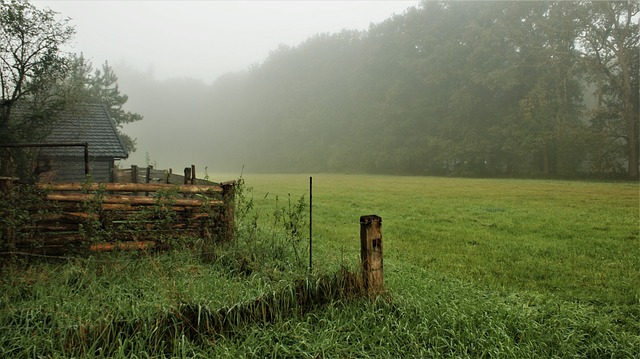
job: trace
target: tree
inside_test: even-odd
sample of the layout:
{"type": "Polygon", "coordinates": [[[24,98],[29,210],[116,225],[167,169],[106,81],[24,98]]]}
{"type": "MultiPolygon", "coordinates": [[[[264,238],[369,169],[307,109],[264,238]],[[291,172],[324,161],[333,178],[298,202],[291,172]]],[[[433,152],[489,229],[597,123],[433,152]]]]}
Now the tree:
{"type": "Polygon", "coordinates": [[[638,23],[639,3],[635,1],[609,1],[583,3],[584,11],[578,20],[581,27],[580,44],[583,51],[583,58],[591,75],[591,80],[596,86],[596,94],[598,98],[598,106],[594,112],[594,126],[609,133],[613,141],[624,140],[626,147],[627,171],[629,178],[639,179],[639,144],[638,123],[640,115],[639,108],[638,70],[639,34],[638,23]]]}
{"type": "Polygon", "coordinates": [[[107,106],[110,114],[114,120],[119,132],[120,136],[123,141],[128,152],[136,151],[135,140],[122,132],[122,126],[126,124],[142,120],[143,116],[139,114],[130,112],[123,109],[123,105],[128,101],[128,96],[120,92],[117,82],[118,77],[106,61],[103,65],[101,69],[96,69],[92,71],[92,65],[85,60],[82,56],[75,57],[75,80],[70,80],[82,83],[78,101],[102,103],[107,106]]]}
{"type": "MultiPolygon", "coordinates": [[[[68,25],[69,19],[56,20],[56,12],[49,10],[39,10],[27,2],[18,0],[7,1],[0,0],[0,143],[40,140],[47,135],[46,129],[51,125],[52,114],[63,109],[68,98],[68,93],[62,86],[68,70],[68,59],[60,48],[74,36],[74,28],[68,25]],[[20,103],[21,112],[19,116],[11,111],[20,103]]],[[[16,164],[16,159],[5,152],[0,159],[0,173],[7,174],[16,164]]]]}

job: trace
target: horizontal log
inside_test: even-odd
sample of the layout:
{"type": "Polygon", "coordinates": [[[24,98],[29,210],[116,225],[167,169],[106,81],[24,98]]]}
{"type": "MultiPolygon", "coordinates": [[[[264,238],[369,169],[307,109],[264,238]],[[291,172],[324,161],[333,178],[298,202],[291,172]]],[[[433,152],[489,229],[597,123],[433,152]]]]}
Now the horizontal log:
{"type": "Polygon", "coordinates": [[[78,223],[66,223],[46,224],[42,224],[40,223],[36,225],[35,229],[40,232],[49,232],[78,231],[79,227],[78,223]]]}
{"type": "Polygon", "coordinates": [[[54,232],[42,233],[37,237],[39,238],[18,241],[15,246],[22,247],[27,247],[32,246],[36,248],[43,246],[60,245],[77,245],[82,243],[85,239],[81,234],[76,231],[74,232],[54,232]]]}
{"type": "Polygon", "coordinates": [[[58,221],[70,223],[80,223],[84,222],[88,219],[91,218],[95,219],[99,217],[97,214],[91,214],[83,212],[64,212],[60,213],[36,213],[31,215],[31,218],[37,222],[37,223],[56,222],[58,221]]]}
{"type": "MultiPolygon", "coordinates": [[[[174,190],[180,193],[195,193],[203,194],[215,192],[222,192],[222,187],[218,185],[181,185],[169,184],[147,183],[93,183],[88,185],[81,183],[37,183],[38,188],[53,191],[72,191],[93,190],[91,191],[103,190],[111,192],[155,192],[163,190],[170,191],[174,190]]],[[[235,182],[224,182],[226,184],[235,182]]]]}
{"type": "MultiPolygon", "coordinates": [[[[48,202],[53,205],[47,206],[47,205],[32,209],[33,212],[40,211],[47,211],[69,213],[76,213],[84,215],[86,218],[87,214],[81,211],[85,210],[82,202],[54,202],[48,202]]],[[[100,207],[102,211],[109,211],[136,212],[148,208],[148,205],[115,204],[107,203],[102,203],[100,207]]],[[[161,209],[164,210],[169,209],[175,212],[190,212],[198,209],[198,207],[190,206],[170,206],[172,207],[162,206],[161,209]]]]}
{"type": "Polygon", "coordinates": [[[140,250],[149,249],[155,247],[156,243],[153,241],[136,241],[134,242],[129,242],[107,243],[98,243],[92,244],[89,248],[90,251],[112,251],[116,249],[121,250],[133,250],[142,249],[140,250]]]}
{"type": "MultiPolygon", "coordinates": [[[[101,205],[101,209],[107,211],[119,211],[132,212],[140,210],[145,207],[139,206],[134,206],[126,204],[111,204],[107,203],[101,205]]],[[[177,212],[185,211],[187,207],[182,206],[180,207],[176,206],[172,206],[170,210],[177,212]]],[[[167,209],[167,207],[163,206],[160,208],[163,210],[167,209]]]]}
{"type": "MultiPolygon", "coordinates": [[[[101,203],[114,204],[143,205],[155,205],[159,203],[165,205],[189,206],[196,207],[206,204],[213,206],[223,205],[225,203],[220,200],[210,200],[188,199],[173,199],[171,200],[162,198],[158,199],[152,197],[132,196],[116,196],[108,195],[101,198],[101,203]]],[[[63,202],[84,202],[94,200],[99,197],[95,195],[91,194],[72,193],[66,194],[57,194],[51,193],[46,196],[47,200],[63,202]]]]}
{"type": "MultiPolygon", "coordinates": [[[[162,236],[166,238],[191,237],[201,237],[201,228],[175,228],[166,230],[159,229],[143,230],[124,230],[116,231],[113,236],[115,240],[123,242],[147,240],[156,240],[162,236]]],[[[16,247],[21,248],[36,248],[59,245],[62,246],[72,246],[79,248],[83,246],[83,242],[88,244],[86,237],[77,232],[53,232],[41,233],[37,238],[27,239],[16,241],[16,247]]]]}
{"type": "Polygon", "coordinates": [[[32,248],[20,248],[20,251],[39,255],[48,256],[62,256],[68,254],[70,250],[68,246],[62,245],[43,245],[45,246],[40,246],[32,248]]]}

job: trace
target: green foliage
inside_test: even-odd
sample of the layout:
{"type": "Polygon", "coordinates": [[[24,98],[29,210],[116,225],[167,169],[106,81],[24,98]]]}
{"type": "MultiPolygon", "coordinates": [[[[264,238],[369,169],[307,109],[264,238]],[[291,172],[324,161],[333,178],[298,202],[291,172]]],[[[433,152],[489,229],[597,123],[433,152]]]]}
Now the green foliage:
{"type": "Polygon", "coordinates": [[[330,172],[462,176],[575,178],[626,175],[635,178],[634,172],[619,165],[637,166],[638,83],[638,2],[426,2],[360,32],[346,30],[333,34],[315,35],[297,46],[280,46],[263,62],[246,73],[224,76],[211,87],[211,110],[216,112],[215,122],[226,126],[224,135],[213,135],[220,149],[233,149],[224,160],[229,169],[241,162],[254,172],[330,172]]]}
{"type": "Polygon", "coordinates": [[[135,140],[131,138],[121,131],[123,126],[129,123],[140,121],[144,118],[142,115],[125,110],[124,107],[128,100],[128,96],[120,92],[118,84],[118,77],[110,65],[106,62],[99,68],[94,69],[92,63],[84,58],[82,54],[80,55],[72,55],[70,59],[70,64],[71,70],[67,78],[67,82],[74,85],[70,87],[75,89],[73,101],[77,102],[98,103],[106,106],[117,127],[120,137],[129,153],[136,151],[135,140]]]}
{"type": "MultiPolygon", "coordinates": [[[[122,107],[127,102],[127,96],[120,93],[117,84],[117,77],[107,63],[93,73],[92,66],[81,56],[71,55],[61,50],[72,40],[75,30],[67,18],[60,20],[57,13],[49,9],[39,9],[27,1],[17,0],[1,0],[0,8],[0,144],[15,143],[33,143],[40,142],[47,138],[60,113],[73,110],[78,102],[96,102],[105,104],[116,122],[119,132],[124,124],[141,120],[141,115],[125,111],[122,107]]],[[[0,149],[0,175],[18,176],[25,181],[33,181],[33,164],[38,152],[25,149],[14,150],[0,149]]],[[[126,147],[131,152],[135,150],[135,141],[124,134],[119,133],[126,147]]]]}
{"type": "Polygon", "coordinates": [[[19,241],[24,245],[28,241],[29,248],[37,248],[40,243],[38,238],[33,235],[37,229],[35,216],[58,212],[58,208],[49,204],[44,200],[46,192],[38,189],[34,186],[28,185],[15,185],[7,191],[0,191],[0,249],[3,253],[2,263],[11,256],[15,256],[15,252],[18,248],[16,246],[19,241]]]}
{"type": "MultiPolygon", "coordinates": [[[[46,137],[54,123],[53,118],[70,102],[69,95],[71,90],[65,83],[65,78],[69,71],[68,60],[60,49],[72,39],[74,28],[68,25],[68,19],[58,20],[55,12],[48,10],[40,10],[26,1],[13,0],[9,1],[1,0],[0,5],[0,144],[27,142],[37,142],[46,137]]],[[[24,180],[31,180],[31,160],[34,154],[24,150],[12,151],[0,149],[0,175],[7,176],[21,175],[24,180]]]]}
{"type": "Polygon", "coordinates": [[[634,358],[640,354],[638,268],[638,209],[637,183],[446,179],[411,177],[314,175],[314,224],[317,274],[278,269],[279,262],[273,259],[266,235],[277,229],[288,237],[281,222],[273,229],[273,212],[283,212],[273,197],[306,192],[306,183],[297,176],[253,176],[246,179],[253,187],[252,191],[240,190],[253,209],[242,211],[250,228],[259,208],[257,229],[239,231],[251,235],[234,246],[219,247],[217,260],[204,262],[198,250],[181,250],[149,255],[118,253],[0,268],[0,356],[20,358],[45,357],[389,357],[475,358],[480,357],[535,358],[545,357],[634,358]],[[351,268],[359,258],[358,217],[373,212],[383,217],[383,229],[386,296],[371,300],[357,298],[358,278],[339,270],[343,255],[351,268]],[[224,258],[242,258],[251,248],[260,262],[249,272],[233,271],[224,258]]]}
{"type": "MultiPolygon", "coordinates": [[[[230,243],[224,243],[219,247],[204,246],[205,257],[212,261],[221,263],[233,273],[242,273],[246,275],[262,271],[268,268],[276,273],[296,273],[306,269],[302,251],[306,248],[303,244],[304,236],[304,229],[307,223],[305,217],[307,206],[303,196],[298,199],[296,203],[292,204],[289,198],[288,207],[281,207],[276,197],[270,213],[261,205],[257,207],[253,195],[253,187],[247,187],[244,179],[241,175],[235,186],[235,240],[230,243]]],[[[269,199],[268,193],[262,198],[262,202],[269,199]]]]}
{"type": "Polygon", "coordinates": [[[94,182],[90,176],[88,176],[82,184],[82,193],[89,196],[85,199],[82,205],[82,209],[87,215],[86,220],[79,225],[79,230],[85,242],[89,244],[102,241],[108,240],[111,238],[111,234],[103,225],[102,218],[104,218],[104,214],[102,207],[106,195],[105,184],[98,184],[98,189],[93,189],[94,182]]]}
{"type": "Polygon", "coordinates": [[[136,149],[135,140],[122,132],[123,125],[134,122],[141,121],[144,117],[137,113],[126,111],[123,107],[128,100],[128,96],[120,92],[117,81],[118,77],[106,61],[100,69],[95,69],[92,75],[87,76],[86,80],[87,82],[86,87],[87,91],[85,95],[84,101],[100,103],[106,105],[118,128],[119,134],[125,145],[128,152],[134,152],[136,149]]]}
{"type": "Polygon", "coordinates": [[[291,195],[288,193],[288,198],[287,207],[279,207],[278,202],[278,197],[275,198],[276,205],[273,214],[274,227],[282,226],[295,255],[296,261],[299,266],[303,266],[303,261],[300,255],[299,250],[303,240],[305,239],[304,232],[307,216],[307,206],[303,195],[292,206],[291,199],[291,195]]]}

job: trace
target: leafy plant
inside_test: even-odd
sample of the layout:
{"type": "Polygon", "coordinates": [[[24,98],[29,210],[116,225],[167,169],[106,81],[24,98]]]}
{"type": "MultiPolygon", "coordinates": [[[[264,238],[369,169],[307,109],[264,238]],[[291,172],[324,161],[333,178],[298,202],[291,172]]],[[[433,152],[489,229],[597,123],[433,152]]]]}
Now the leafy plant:
{"type": "Polygon", "coordinates": [[[102,208],[106,194],[106,188],[104,183],[98,185],[97,189],[94,189],[96,182],[94,182],[90,175],[83,182],[81,192],[87,196],[83,202],[82,207],[86,215],[85,220],[79,227],[79,230],[86,243],[93,243],[109,239],[111,233],[104,227],[101,218],[104,218],[104,212],[102,208]]]}
{"type": "Polygon", "coordinates": [[[27,241],[29,247],[37,247],[40,243],[35,235],[37,231],[37,216],[43,216],[49,213],[54,213],[58,211],[58,208],[50,203],[45,201],[46,191],[41,190],[32,185],[14,185],[6,191],[0,192],[0,250],[11,254],[17,250],[17,244],[21,242],[23,246],[27,241]]]}
{"type": "Polygon", "coordinates": [[[288,194],[287,207],[278,207],[278,198],[276,195],[276,206],[273,213],[274,227],[282,226],[282,228],[287,239],[293,250],[297,265],[301,266],[303,263],[299,252],[302,240],[306,238],[304,235],[304,227],[307,223],[307,214],[306,209],[308,207],[303,194],[293,205],[291,201],[291,194],[288,194]]]}

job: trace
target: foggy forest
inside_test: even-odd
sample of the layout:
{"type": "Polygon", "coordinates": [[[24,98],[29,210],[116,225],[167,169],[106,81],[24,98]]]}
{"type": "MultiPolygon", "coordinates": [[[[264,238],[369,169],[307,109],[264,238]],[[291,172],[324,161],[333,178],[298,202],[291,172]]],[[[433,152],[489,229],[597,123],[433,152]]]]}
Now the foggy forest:
{"type": "MultiPolygon", "coordinates": [[[[227,73],[210,84],[195,78],[156,79],[151,71],[141,71],[121,63],[111,64],[124,100],[126,109],[148,128],[144,134],[137,134],[137,158],[143,155],[162,166],[195,162],[214,170],[291,173],[298,172],[327,172],[498,177],[599,178],[638,178],[639,57],[638,40],[638,2],[438,2],[426,1],[363,31],[352,30],[314,35],[296,46],[282,45],[244,71],[227,73]]],[[[127,121],[118,124],[126,135],[127,121]]]]}
{"type": "Polygon", "coordinates": [[[426,2],[361,32],[345,30],[332,34],[319,34],[294,47],[282,46],[273,50],[267,59],[244,72],[226,74],[209,86],[195,79],[154,80],[151,75],[124,67],[117,70],[130,96],[131,108],[145,114],[146,121],[165,123],[168,143],[155,143],[156,149],[165,146],[192,148],[190,155],[205,157],[212,167],[238,170],[242,164],[251,171],[276,172],[343,172],[430,175],[579,177],[626,176],[637,178],[638,156],[638,3],[632,2],[426,2]]]}

